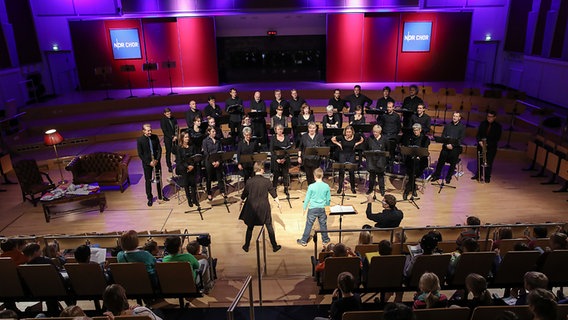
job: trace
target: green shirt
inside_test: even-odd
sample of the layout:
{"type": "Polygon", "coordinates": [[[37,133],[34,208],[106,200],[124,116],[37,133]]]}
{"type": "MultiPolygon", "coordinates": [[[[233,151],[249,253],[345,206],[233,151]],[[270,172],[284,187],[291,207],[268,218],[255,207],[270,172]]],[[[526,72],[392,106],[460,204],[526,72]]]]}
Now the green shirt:
{"type": "Polygon", "coordinates": [[[194,275],[194,279],[196,278],[197,274],[197,270],[199,270],[200,266],[200,265],[197,259],[192,254],[188,253],[185,253],[181,254],[171,254],[163,257],[162,261],[165,262],[186,262],[190,263],[194,275]]]}
{"type": "Polygon", "coordinates": [[[328,184],[322,181],[317,181],[309,185],[305,199],[303,205],[304,210],[307,208],[309,203],[309,209],[318,208],[323,208],[330,205],[331,195],[330,188],[328,184]]]}

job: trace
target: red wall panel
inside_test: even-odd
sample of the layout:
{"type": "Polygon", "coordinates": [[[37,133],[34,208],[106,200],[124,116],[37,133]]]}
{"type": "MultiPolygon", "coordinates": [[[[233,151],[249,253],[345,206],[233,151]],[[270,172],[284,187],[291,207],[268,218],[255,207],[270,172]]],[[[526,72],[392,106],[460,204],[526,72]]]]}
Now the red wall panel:
{"type": "Polygon", "coordinates": [[[364,14],[330,14],[327,18],[327,49],[326,78],[327,82],[357,82],[361,81],[362,75],[363,50],[362,45],[364,21],[364,14]]]}
{"type": "Polygon", "coordinates": [[[171,69],[172,82],[173,86],[182,86],[182,72],[180,66],[180,61],[181,57],[179,47],[177,26],[177,22],[175,18],[167,18],[162,19],[143,19],[142,22],[145,45],[145,55],[149,62],[158,64],[158,71],[151,71],[151,77],[154,81],[154,86],[159,87],[169,87],[169,76],[167,68],[162,68],[162,63],[166,61],[174,61],[177,67],[171,69]]]}
{"type": "Polygon", "coordinates": [[[179,37],[181,60],[181,66],[183,74],[183,86],[211,86],[218,85],[218,75],[214,21],[212,18],[204,17],[192,18],[178,18],[177,24],[179,37]]]}
{"type": "Polygon", "coordinates": [[[396,57],[398,45],[398,40],[400,15],[395,12],[390,14],[383,14],[375,16],[365,17],[364,24],[363,51],[363,57],[362,80],[366,82],[379,81],[387,82],[391,81],[395,78],[396,68],[396,57]]]}
{"type": "Polygon", "coordinates": [[[128,88],[128,78],[129,76],[133,88],[144,88],[148,87],[147,77],[147,73],[143,71],[142,65],[145,61],[146,57],[144,50],[145,43],[141,27],[141,21],[138,19],[130,19],[128,20],[108,20],[104,22],[105,28],[103,31],[105,35],[106,40],[103,46],[107,48],[107,51],[106,55],[110,58],[113,71],[113,87],[117,88],[128,88]],[[112,52],[109,29],[125,29],[127,28],[134,28],[139,30],[141,52],[142,50],[141,59],[128,59],[114,60],[112,52]],[[136,71],[128,73],[120,71],[120,67],[124,65],[134,65],[136,71]]]}
{"type": "MultiPolygon", "coordinates": [[[[82,88],[87,89],[102,89],[102,78],[95,76],[94,71],[96,67],[110,66],[112,61],[112,55],[109,56],[107,45],[108,38],[105,34],[104,21],[98,20],[91,21],[69,21],[70,32],[78,75],[79,81],[82,88]]],[[[113,75],[110,75],[108,80],[112,79],[113,75]]],[[[117,72],[115,69],[113,72],[117,72]]]]}

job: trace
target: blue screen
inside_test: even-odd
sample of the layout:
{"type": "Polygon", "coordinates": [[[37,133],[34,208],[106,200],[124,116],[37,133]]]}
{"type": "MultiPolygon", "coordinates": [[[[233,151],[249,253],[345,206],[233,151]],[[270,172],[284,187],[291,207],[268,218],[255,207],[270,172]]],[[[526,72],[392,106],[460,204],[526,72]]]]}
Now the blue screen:
{"type": "Polygon", "coordinates": [[[113,54],[114,59],[137,59],[141,58],[141,50],[139,38],[138,29],[110,29],[110,35],[113,54]]]}
{"type": "Polygon", "coordinates": [[[430,45],[432,26],[432,22],[405,22],[404,25],[403,41],[402,52],[426,52],[430,51],[430,45]]]}

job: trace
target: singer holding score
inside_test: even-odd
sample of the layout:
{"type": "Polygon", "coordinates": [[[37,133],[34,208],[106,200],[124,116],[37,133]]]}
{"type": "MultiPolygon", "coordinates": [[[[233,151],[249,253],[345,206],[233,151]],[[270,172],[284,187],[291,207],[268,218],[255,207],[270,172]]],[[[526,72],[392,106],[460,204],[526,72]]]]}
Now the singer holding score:
{"type": "Polygon", "coordinates": [[[152,207],[153,201],[153,196],[151,187],[154,173],[155,173],[154,179],[157,180],[157,189],[158,199],[165,201],[169,201],[169,199],[162,195],[161,172],[160,158],[162,153],[162,150],[158,136],[152,133],[151,125],[147,123],[143,125],[143,135],[137,139],[137,149],[138,155],[142,162],[145,181],[145,189],[148,201],[147,205],[152,207]]]}

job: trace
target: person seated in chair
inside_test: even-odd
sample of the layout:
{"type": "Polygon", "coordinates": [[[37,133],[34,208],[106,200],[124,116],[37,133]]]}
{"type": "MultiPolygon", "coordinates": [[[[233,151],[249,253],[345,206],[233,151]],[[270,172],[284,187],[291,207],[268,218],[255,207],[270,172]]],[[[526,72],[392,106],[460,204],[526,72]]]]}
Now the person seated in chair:
{"type": "Polygon", "coordinates": [[[200,264],[195,256],[189,253],[181,253],[181,246],[182,242],[180,236],[170,236],[165,239],[164,244],[165,251],[169,254],[164,256],[162,261],[165,263],[170,262],[186,262],[190,263],[194,277],[197,281],[197,276],[200,264]]]}
{"type": "Polygon", "coordinates": [[[143,316],[148,317],[153,320],[163,320],[148,308],[135,305],[129,306],[125,289],[120,284],[113,284],[106,287],[102,295],[103,304],[107,311],[103,313],[111,320],[116,316],[143,316]]]}
{"type": "Polygon", "coordinates": [[[18,240],[14,239],[5,239],[0,242],[0,248],[2,251],[0,257],[7,257],[11,258],[13,263],[16,265],[20,265],[26,263],[28,259],[22,252],[18,247],[18,240]]]}
{"type": "Polygon", "coordinates": [[[420,292],[415,296],[413,306],[414,310],[415,309],[445,308],[447,304],[447,297],[440,292],[440,281],[438,277],[435,273],[425,272],[420,278],[419,282],[419,286],[420,292]]]}
{"type": "Polygon", "coordinates": [[[330,307],[329,314],[330,314],[329,318],[316,317],[314,320],[340,320],[345,312],[352,311],[358,311],[362,309],[362,303],[359,294],[352,292],[356,289],[354,276],[349,272],[341,272],[337,278],[337,287],[334,291],[332,297],[332,303],[330,307]]]}
{"type": "Polygon", "coordinates": [[[128,262],[143,262],[154,286],[157,286],[157,277],[155,269],[156,259],[152,254],[147,251],[138,249],[139,245],[139,240],[137,232],[133,230],[128,231],[123,233],[120,238],[120,246],[122,247],[122,251],[119,252],[117,256],[117,262],[121,263],[128,262]]]}
{"type": "Polygon", "coordinates": [[[458,112],[454,112],[451,123],[447,124],[444,128],[442,133],[442,137],[445,138],[453,139],[453,142],[444,144],[440,153],[434,173],[429,178],[429,180],[436,181],[440,178],[441,172],[444,165],[447,161],[450,164],[449,169],[445,178],[445,182],[449,184],[455,172],[456,166],[459,161],[459,156],[462,151],[462,146],[461,148],[462,141],[465,136],[465,125],[460,122],[461,118],[461,114],[458,112]]]}

